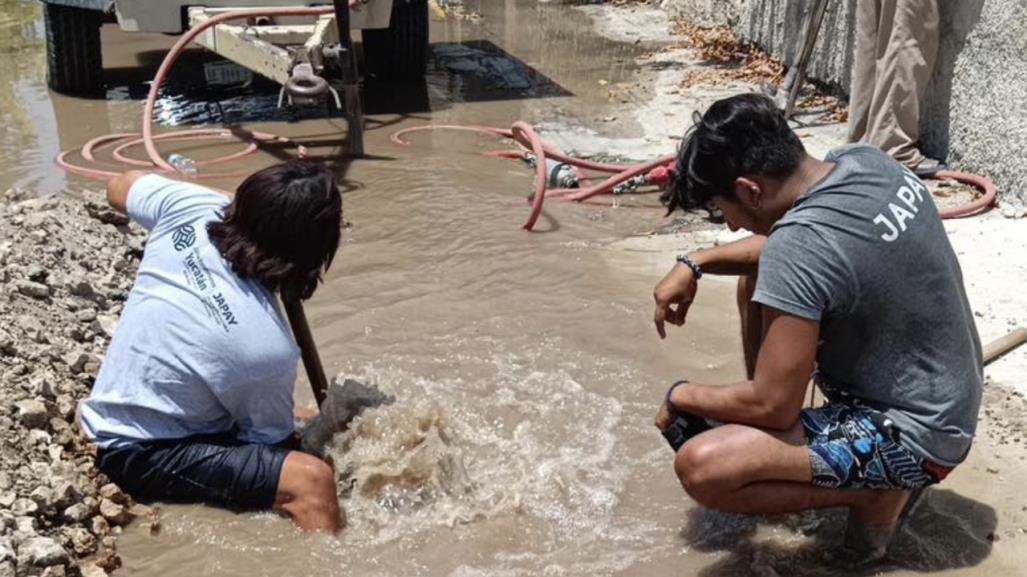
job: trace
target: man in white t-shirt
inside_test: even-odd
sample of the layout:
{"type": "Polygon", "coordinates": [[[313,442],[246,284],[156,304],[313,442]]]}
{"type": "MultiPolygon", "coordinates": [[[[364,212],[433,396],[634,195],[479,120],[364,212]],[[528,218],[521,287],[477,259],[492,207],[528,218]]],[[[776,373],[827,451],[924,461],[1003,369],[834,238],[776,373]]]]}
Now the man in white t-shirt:
{"type": "Polygon", "coordinates": [[[342,524],[332,467],[316,457],[290,449],[294,428],[293,394],[299,353],[276,297],[308,299],[332,261],[339,243],[342,219],[341,197],[333,173],[321,164],[291,160],[248,176],[232,197],[205,187],[141,172],[128,172],[108,182],[107,201],[150,232],[144,257],[91,394],[80,409],[84,433],[98,446],[97,467],[125,490],[138,498],[184,502],[203,502],[238,509],[274,509],[288,515],[302,529],[337,531],[342,524]]]}

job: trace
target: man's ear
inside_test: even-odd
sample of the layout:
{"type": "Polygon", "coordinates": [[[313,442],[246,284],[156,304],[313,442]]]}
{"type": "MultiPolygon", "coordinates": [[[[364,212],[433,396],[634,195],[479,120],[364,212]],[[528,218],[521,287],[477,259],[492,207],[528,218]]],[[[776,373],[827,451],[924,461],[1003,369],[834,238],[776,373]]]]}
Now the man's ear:
{"type": "Polygon", "coordinates": [[[763,191],[761,185],[757,181],[744,177],[737,177],[734,182],[734,190],[736,197],[742,205],[750,209],[760,209],[764,202],[763,191]]]}

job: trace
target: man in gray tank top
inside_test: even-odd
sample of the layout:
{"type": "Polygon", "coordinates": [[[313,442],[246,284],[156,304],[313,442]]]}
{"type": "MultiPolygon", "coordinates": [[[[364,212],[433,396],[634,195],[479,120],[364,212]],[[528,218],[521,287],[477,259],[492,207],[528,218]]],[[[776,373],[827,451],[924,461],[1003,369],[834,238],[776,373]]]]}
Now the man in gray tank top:
{"type": "Polygon", "coordinates": [[[928,189],[908,170],[879,150],[865,145],[848,145],[832,151],[822,162],[808,155],[780,111],[761,95],[740,95],[716,102],[687,134],[678,155],[675,183],[663,197],[670,210],[714,206],[722,212],[731,230],[747,229],[755,235],[736,242],[685,255],[655,289],[655,325],[663,338],[666,323],[682,325],[703,274],[739,275],[739,298],[748,380],[720,387],[680,381],[670,388],[655,422],[676,450],[675,470],[689,496],[707,507],[736,513],[774,514],[826,507],[850,508],[846,546],[865,560],[883,557],[905,506],[926,486],[939,481],[966,458],[974,436],[982,389],[981,348],[956,258],[928,189]],[[811,375],[828,400],[823,407],[802,409],[811,375]]]}

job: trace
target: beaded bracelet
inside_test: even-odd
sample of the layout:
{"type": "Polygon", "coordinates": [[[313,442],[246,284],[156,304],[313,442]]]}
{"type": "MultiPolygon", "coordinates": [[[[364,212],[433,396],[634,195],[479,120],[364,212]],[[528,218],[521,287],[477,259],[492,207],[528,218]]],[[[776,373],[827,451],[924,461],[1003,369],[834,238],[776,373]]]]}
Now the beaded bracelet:
{"type": "Polygon", "coordinates": [[[683,254],[677,256],[676,259],[677,262],[683,264],[688,267],[692,270],[695,276],[696,280],[701,279],[703,272],[701,266],[689,257],[683,254]]]}

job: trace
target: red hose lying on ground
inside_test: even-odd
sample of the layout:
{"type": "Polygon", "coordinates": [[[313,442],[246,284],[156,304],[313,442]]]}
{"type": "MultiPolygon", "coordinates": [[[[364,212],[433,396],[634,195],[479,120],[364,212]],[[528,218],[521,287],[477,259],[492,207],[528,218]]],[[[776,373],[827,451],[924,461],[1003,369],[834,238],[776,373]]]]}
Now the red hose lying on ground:
{"type": "MultiPolygon", "coordinates": [[[[583,201],[602,194],[612,194],[615,188],[638,176],[643,176],[646,185],[663,185],[669,182],[675,157],[670,154],[645,163],[633,165],[619,165],[594,162],[569,156],[542,140],[529,124],[519,121],[514,124],[512,130],[483,126],[443,125],[424,125],[400,130],[391,135],[392,142],[402,146],[409,146],[410,142],[403,137],[417,131],[450,130],[477,132],[512,139],[522,146],[522,150],[489,152],[485,154],[499,157],[524,159],[528,150],[537,160],[535,190],[531,198],[532,206],[530,214],[522,226],[526,230],[532,230],[540,214],[545,198],[550,197],[562,200],[583,201]],[[609,178],[592,186],[581,188],[548,189],[545,162],[547,158],[579,168],[613,174],[609,178]]],[[[953,171],[941,171],[930,177],[937,179],[951,179],[974,186],[983,192],[980,197],[964,205],[941,209],[939,213],[943,219],[958,218],[978,214],[992,205],[996,195],[996,187],[988,178],[968,173],[953,171]]]]}
{"type": "Polygon", "coordinates": [[[964,205],[939,209],[940,216],[944,219],[961,218],[978,214],[988,209],[994,202],[997,191],[996,187],[992,181],[985,177],[970,173],[956,171],[944,170],[934,174],[931,178],[938,179],[950,179],[974,186],[983,192],[980,197],[964,205]]]}
{"type": "Polygon", "coordinates": [[[393,142],[402,146],[409,146],[410,142],[403,138],[408,134],[419,131],[438,130],[453,130],[477,132],[514,140],[526,150],[490,152],[486,154],[509,158],[525,159],[525,152],[529,152],[537,159],[535,189],[530,199],[532,204],[531,212],[522,226],[525,230],[532,230],[541,212],[544,201],[548,197],[564,200],[583,201],[598,195],[612,193],[614,188],[638,176],[643,176],[648,184],[665,184],[669,179],[669,170],[675,156],[666,156],[646,163],[634,165],[620,165],[595,162],[567,155],[552,145],[543,141],[529,124],[519,121],[509,130],[492,127],[451,125],[427,125],[408,128],[396,132],[389,137],[393,142]],[[547,189],[546,158],[581,169],[613,174],[609,178],[593,186],[582,188],[547,189]]]}

